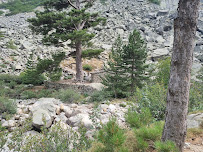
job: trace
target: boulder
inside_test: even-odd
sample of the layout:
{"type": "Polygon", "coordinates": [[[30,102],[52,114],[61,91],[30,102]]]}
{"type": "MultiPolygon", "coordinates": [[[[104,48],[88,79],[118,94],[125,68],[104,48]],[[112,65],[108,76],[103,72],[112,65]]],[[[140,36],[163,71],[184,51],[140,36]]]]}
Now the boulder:
{"type": "Polygon", "coordinates": [[[36,110],[33,114],[32,125],[38,129],[42,129],[40,128],[43,127],[43,126],[47,128],[49,128],[51,125],[53,120],[53,116],[52,118],[51,116],[48,112],[48,111],[41,109],[36,110]]]}
{"type": "Polygon", "coordinates": [[[202,126],[203,122],[203,113],[198,113],[196,114],[192,114],[188,115],[187,120],[187,127],[190,128],[199,128],[201,124],[202,126]]]}
{"type": "Polygon", "coordinates": [[[56,107],[54,103],[56,102],[56,99],[52,98],[42,98],[40,99],[34,104],[33,105],[30,109],[32,113],[33,117],[32,122],[33,126],[37,128],[38,129],[39,129],[43,126],[47,127],[47,128],[51,126],[52,123],[54,118],[56,115],[56,107]]]}

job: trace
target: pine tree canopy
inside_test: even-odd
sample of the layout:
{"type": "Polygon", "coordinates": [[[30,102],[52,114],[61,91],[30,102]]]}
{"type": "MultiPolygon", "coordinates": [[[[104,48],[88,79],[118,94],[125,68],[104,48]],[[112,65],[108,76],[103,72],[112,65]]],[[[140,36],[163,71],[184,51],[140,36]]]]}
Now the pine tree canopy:
{"type": "MultiPolygon", "coordinates": [[[[142,87],[142,81],[146,79],[147,77],[143,74],[145,74],[145,70],[148,66],[145,64],[147,56],[146,45],[144,41],[141,37],[140,33],[136,30],[134,30],[133,33],[130,34],[128,44],[123,46],[123,63],[125,67],[127,73],[129,73],[129,81],[131,81],[131,89],[135,88],[135,86],[140,87],[142,87]]],[[[132,90],[131,90],[132,92],[134,91],[132,90]]]]}
{"type": "Polygon", "coordinates": [[[108,91],[111,91],[115,98],[116,97],[123,97],[129,95],[130,93],[133,94],[137,86],[138,87],[142,87],[143,83],[142,85],[143,80],[148,79],[145,75],[145,73],[147,66],[145,63],[147,55],[146,49],[146,45],[139,32],[135,30],[134,30],[132,34],[130,34],[128,44],[124,45],[123,44],[120,38],[117,39],[115,45],[114,45],[111,53],[110,54],[109,59],[106,66],[104,68],[106,74],[103,79],[102,77],[103,82],[102,83],[106,86],[108,91]]]}
{"type": "Polygon", "coordinates": [[[30,28],[35,32],[38,34],[42,34],[44,35],[43,42],[48,45],[53,44],[58,45],[69,40],[71,40],[71,42],[70,46],[74,48],[75,48],[76,43],[81,42],[83,46],[84,45],[91,45],[90,40],[94,37],[94,33],[89,33],[87,29],[91,27],[94,27],[101,23],[101,24],[105,24],[106,19],[99,17],[99,13],[91,13],[86,10],[91,6],[89,1],[83,1],[87,4],[82,7],[84,8],[75,8],[66,0],[51,0],[44,3],[45,11],[43,12],[36,12],[36,18],[29,19],[28,21],[31,23],[30,28]],[[74,8],[68,11],[66,10],[70,7],[74,8]]]}

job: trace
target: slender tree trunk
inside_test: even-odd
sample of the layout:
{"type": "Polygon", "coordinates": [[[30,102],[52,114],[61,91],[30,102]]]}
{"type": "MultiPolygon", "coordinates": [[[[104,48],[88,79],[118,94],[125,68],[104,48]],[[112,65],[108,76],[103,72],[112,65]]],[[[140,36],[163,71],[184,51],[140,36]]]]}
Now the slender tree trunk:
{"type": "Polygon", "coordinates": [[[81,42],[78,42],[76,45],[76,80],[79,81],[83,81],[83,77],[82,62],[82,46],[81,42]]]}
{"type": "Polygon", "coordinates": [[[186,120],[188,111],[189,96],[190,84],[191,70],[193,59],[193,52],[195,45],[195,39],[196,31],[198,16],[198,11],[200,4],[200,0],[180,0],[179,2],[178,15],[174,22],[174,39],[172,59],[171,64],[170,79],[168,88],[167,99],[167,104],[166,113],[165,124],[162,137],[162,141],[170,140],[174,141],[181,152],[183,151],[183,148],[187,130],[187,124],[186,120]]]}

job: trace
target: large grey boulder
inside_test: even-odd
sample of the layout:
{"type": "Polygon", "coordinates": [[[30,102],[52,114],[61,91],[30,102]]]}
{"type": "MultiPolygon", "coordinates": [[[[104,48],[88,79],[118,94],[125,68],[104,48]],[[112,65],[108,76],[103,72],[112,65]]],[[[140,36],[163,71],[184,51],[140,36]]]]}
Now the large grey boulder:
{"type": "Polygon", "coordinates": [[[47,128],[51,126],[53,120],[53,116],[52,118],[51,116],[48,112],[48,111],[41,109],[39,109],[33,113],[32,125],[38,129],[42,129],[40,128],[43,127],[43,126],[47,128]]]}
{"type": "Polygon", "coordinates": [[[199,128],[202,123],[203,125],[203,113],[199,113],[195,114],[192,114],[188,115],[187,120],[187,127],[190,128],[199,128]]]}
{"type": "Polygon", "coordinates": [[[46,128],[50,127],[53,121],[55,116],[56,116],[56,106],[55,104],[59,101],[53,98],[42,98],[40,99],[34,104],[33,105],[30,109],[30,110],[32,113],[33,117],[32,122],[33,126],[39,129],[43,126],[48,127],[46,128]]]}

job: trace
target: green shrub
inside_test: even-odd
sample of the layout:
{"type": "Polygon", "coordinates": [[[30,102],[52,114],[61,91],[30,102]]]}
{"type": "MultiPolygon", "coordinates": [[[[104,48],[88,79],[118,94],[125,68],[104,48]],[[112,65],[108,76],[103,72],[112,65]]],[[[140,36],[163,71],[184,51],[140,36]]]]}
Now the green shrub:
{"type": "Polygon", "coordinates": [[[110,96],[109,92],[102,90],[103,91],[98,91],[92,92],[94,93],[89,96],[91,96],[89,102],[100,102],[110,99],[111,95],[110,96]]]}
{"type": "Polygon", "coordinates": [[[28,99],[37,98],[37,93],[32,91],[27,90],[21,93],[21,99],[28,99]]]}
{"type": "Polygon", "coordinates": [[[19,76],[7,74],[0,74],[0,81],[2,81],[6,83],[15,82],[18,84],[21,84],[22,82],[19,76]]]}
{"type": "Polygon", "coordinates": [[[163,128],[163,122],[155,122],[155,123],[149,126],[145,126],[140,128],[136,130],[135,131],[136,137],[138,137],[144,140],[145,141],[152,141],[154,142],[161,139],[163,128]]]}
{"type": "Polygon", "coordinates": [[[178,151],[174,142],[170,141],[163,142],[157,141],[156,140],[155,145],[157,152],[178,152],[178,151]]]}
{"type": "Polygon", "coordinates": [[[88,71],[88,72],[92,71],[93,67],[90,65],[87,64],[83,65],[83,70],[88,71]]]}
{"type": "Polygon", "coordinates": [[[134,98],[135,102],[137,102],[140,109],[148,107],[149,108],[153,118],[155,118],[155,120],[163,120],[165,115],[166,103],[166,94],[167,90],[165,88],[162,84],[157,83],[148,86],[148,85],[141,89],[137,88],[134,98]]]}
{"type": "Polygon", "coordinates": [[[30,118],[28,120],[15,130],[12,133],[8,141],[8,146],[11,151],[15,151],[30,152],[30,151],[35,152],[40,152],[44,151],[51,152],[66,152],[64,151],[71,152],[81,152],[87,150],[91,144],[91,141],[85,137],[85,133],[86,133],[85,129],[81,128],[78,129],[78,133],[74,131],[70,128],[65,129],[63,126],[64,124],[60,122],[56,124],[52,125],[51,129],[42,128],[42,130],[40,134],[31,135],[31,136],[24,134],[28,131],[31,130],[32,126],[32,122],[30,118]]]}
{"type": "Polygon", "coordinates": [[[9,100],[9,99],[4,97],[0,97],[0,115],[4,113],[13,114],[17,113],[16,112],[16,105],[14,101],[13,100],[9,100]]]}
{"type": "Polygon", "coordinates": [[[49,77],[51,81],[56,81],[60,80],[60,79],[62,75],[62,68],[61,70],[60,65],[61,61],[65,58],[65,52],[60,52],[56,54],[52,54],[52,59],[45,59],[41,60],[41,59],[39,60],[36,67],[36,71],[41,74],[44,73],[49,77]]]}
{"type": "Polygon", "coordinates": [[[160,60],[156,66],[157,70],[157,72],[155,72],[155,76],[156,78],[155,80],[160,83],[163,83],[166,88],[168,87],[168,85],[170,77],[170,69],[171,57],[169,57],[163,60],[160,60]]]}
{"type": "Polygon", "coordinates": [[[17,49],[17,47],[11,39],[10,41],[8,41],[6,45],[7,47],[7,48],[15,50],[17,49]]]}
{"type": "Polygon", "coordinates": [[[102,150],[102,152],[112,152],[116,151],[119,152],[124,151],[128,151],[122,146],[125,140],[125,137],[124,132],[117,124],[115,119],[112,119],[99,131],[98,136],[98,141],[102,143],[104,146],[102,150]]]}
{"type": "Polygon", "coordinates": [[[41,74],[37,72],[39,71],[33,70],[26,70],[20,74],[20,78],[21,78],[23,84],[28,84],[39,85],[43,84],[43,83],[45,79],[45,77],[41,74]]]}
{"type": "Polygon", "coordinates": [[[155,4],[160,5],[161,0],[149,0],[150,2],[155,4]]]}
{"type": "Polygon", "coordinates": [[[62,70],[57,70],[59,71],[49,73],[49,77],[52,82],[59,81],[62,75],[62,70]]]}
{"type": "Polygon", "coordinates": [[[199,111],[203,110],[203,85],[201,82],[192,82],[190,89],[189,104],[189,112],[199,111]]]}
{"type": "Polygon", "coordinates": [[[4,12],[0,10],[0,14],[1,16],[4,12]]]}
{"type": "Polygon", "coordinates": [[[84,50],[82,53],[82,57],[85,58],[91,58],[96,57],[105,50],[99,49],[87,49],[89,50],[84,50]]]}
{"type": "Polygon", "coordinates": [[[16,87],[17,83],[15,81],[11,81],[8,85],[10,89],[14,89],[16,87]]]}
{"type": "Polygon", "coordinates": [[[59,98],[61,101],[69,103],[75,102],[80,100],[78,99],[82,98],[80,97],[82,96],[75,91],[70,89],[62,90],[64,89],[60,90],[53,95],[54,96],[57,98],[59,98]]]}
{"type": "Polygon", "coordinates": [[[138,111],[137,113],[136,109],[130,108],[127,113],[125,117],[127,123],[129,123],[131,127],[135,128],[139,128],[143,126],[149,125],[152,121],[152,118],[149,108],[142,108],[139,113],[138,111]]]}
{"type": "Polygon", "coordinates": [[[37,98],[42,98],[45,97],[43,98],[48,97],[52,97],[53,95],[52,94],[56,91],[49,89],[44,89],[37,92],[37,98]]]}

